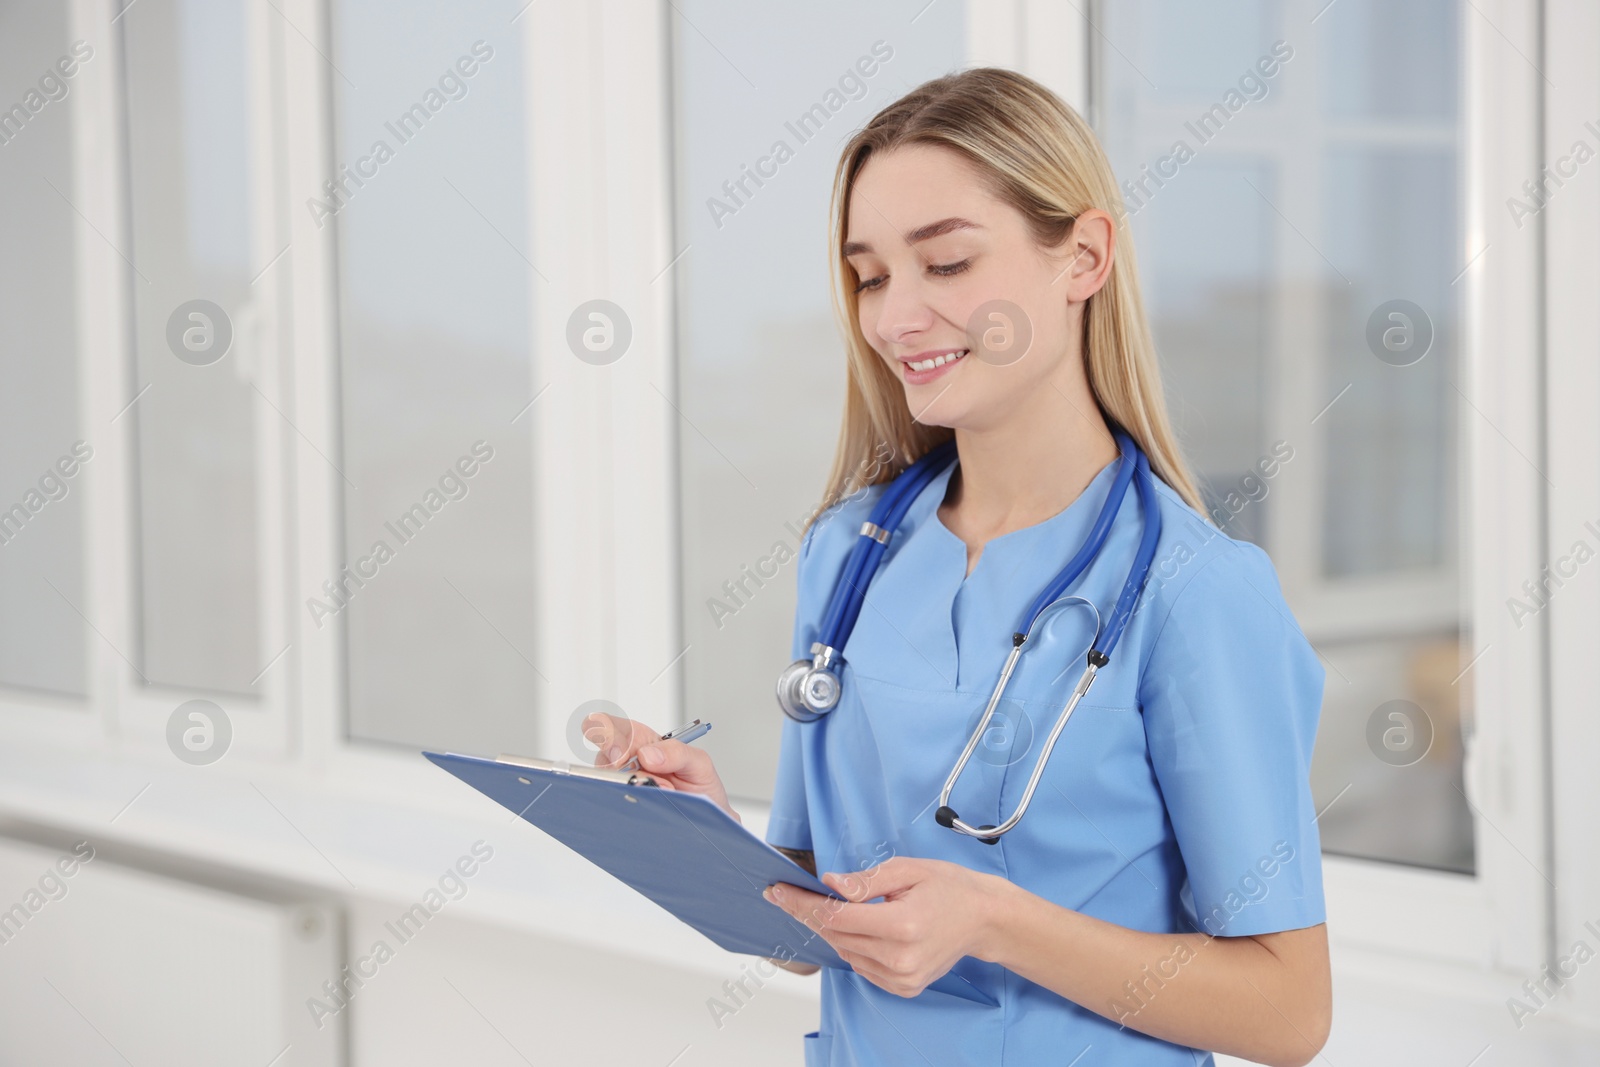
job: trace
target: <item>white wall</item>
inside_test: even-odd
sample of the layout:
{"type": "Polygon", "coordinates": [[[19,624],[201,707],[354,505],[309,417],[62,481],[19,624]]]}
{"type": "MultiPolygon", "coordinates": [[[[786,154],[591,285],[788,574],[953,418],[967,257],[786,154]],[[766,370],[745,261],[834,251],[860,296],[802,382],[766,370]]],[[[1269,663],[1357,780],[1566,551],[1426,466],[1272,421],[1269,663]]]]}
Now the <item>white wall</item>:
{"type": "MultiPolygon", "coordinates": [[[[351,1001],[351,1067],[430,1067],[439,1063],[516,1064],[525,1060],[535,1063],[629,1062],[692,1067],[802,1063],[801,1035],[817,1028],[818,1007],[815,997],[768,985],[747,984],[754,993],[737,1005],[722,984],[748,973],[749,958],[728,956],[725,977],[646,963],[635,957],[507,931],[494,925],[442,916],[431,921],[351,1001]],[[717,1022],[708,1003],[714,999],[738,1010],[717,1022]]],[[[394,917],[392,906],[357,903],[348,912],[352,951],[387,936],[383,925],[394,917]]]]}

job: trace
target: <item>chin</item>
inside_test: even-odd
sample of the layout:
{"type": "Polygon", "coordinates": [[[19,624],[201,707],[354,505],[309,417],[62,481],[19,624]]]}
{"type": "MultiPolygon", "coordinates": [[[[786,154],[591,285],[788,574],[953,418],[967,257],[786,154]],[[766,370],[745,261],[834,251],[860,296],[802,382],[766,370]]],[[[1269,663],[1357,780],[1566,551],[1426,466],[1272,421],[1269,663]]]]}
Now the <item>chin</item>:
{"type": "Polygon", "coordinates": [[[915,413],[925,407],[929,409],[914,417],[917,424],[955,429],[968,427],[973,420],[973,414],[965,403],[955,397],[953,390],[941,396],[934,390],[922,396],[916,395],[923,390],[914,391],[907,390],[906,397],[908,408],[915,413]]]}

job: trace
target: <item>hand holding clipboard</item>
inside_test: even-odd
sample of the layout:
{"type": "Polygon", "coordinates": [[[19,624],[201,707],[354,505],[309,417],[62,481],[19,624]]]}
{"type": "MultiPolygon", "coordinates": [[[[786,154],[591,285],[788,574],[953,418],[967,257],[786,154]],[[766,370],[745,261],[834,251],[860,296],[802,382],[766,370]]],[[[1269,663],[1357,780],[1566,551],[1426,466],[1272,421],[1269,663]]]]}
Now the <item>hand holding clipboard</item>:
{"type": "MultiPolygon", "coordinates": [[[[821,936],[764,898],[763,890],[782,881],[830,898],[842,899],[836,891],[744,828],[726,805],[726,794],[707,754],[677,741],[664,741],[646,726],[644,738],[630,728],[621,763],[640,747],[660,746],[673,755],[657,783],[641,772],[573,767],[511,757],[494,760],[451,753],[423,753],[429,760],[560,841],[730,951],[845,970],[851,969],[821,936]]],[[[927,989],[992,1006],[996,999],[952,969],[927,989]]]]}

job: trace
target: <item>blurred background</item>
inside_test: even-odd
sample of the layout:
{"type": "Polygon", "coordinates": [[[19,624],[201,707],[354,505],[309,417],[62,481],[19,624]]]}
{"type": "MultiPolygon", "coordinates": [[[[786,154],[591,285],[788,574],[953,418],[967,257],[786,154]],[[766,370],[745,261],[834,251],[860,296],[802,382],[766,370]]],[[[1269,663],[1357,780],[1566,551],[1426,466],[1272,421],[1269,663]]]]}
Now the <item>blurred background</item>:
{"type": "Polygon", "coordinates": [[[323,0],[0,0],[0,785],[0,1064],[586,1062],[622,1052],[650,1063],[800,1062],[800,1034],[816,1028],[816,980],[783,974],[730,1001],[748,960],[727,954],[417,757],[420,748],[591,760],[577,723],[598,708],[669,726],[695,718],[748,826],[763,828],[781,723],[771,687],[790,650],[798,533],[822,491],[843,403],[844,356],[828,295],[827,195],[841,144],[880,108],[929,78],[974,65],[1008,65],[1043,81],[1092,121],[1118,173],[1175,420],[1220,528],[1264,547],[1328,675],[1314,774],[1339,995],[1329,1063],[1567,1064],[1600,1060],[1600,974],[1573,962],[1579,941],[1600,950],[1600,859],[1586,815],[1597,803],[1600,512],[1600,178],[1600,11],[1576,0],[1105,0],[897,0],[748,5],[726,0],[465,0],[447,6],[323,0]],[[432,892],[426,924],[397,937],[393,922],[432,892]]]}

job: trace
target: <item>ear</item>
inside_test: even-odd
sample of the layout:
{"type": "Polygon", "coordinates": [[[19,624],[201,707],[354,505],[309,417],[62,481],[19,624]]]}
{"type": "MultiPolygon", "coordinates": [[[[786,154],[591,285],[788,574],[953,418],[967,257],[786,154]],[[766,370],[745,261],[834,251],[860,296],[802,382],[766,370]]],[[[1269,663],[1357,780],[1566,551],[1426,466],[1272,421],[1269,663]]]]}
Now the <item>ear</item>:
{"type": "Polygon", "coordinates": [[[1116,231],[1115,222],[1107,212],[1099,209],[1087,209],[1079,215],[1070,234],[1057,254],[1061,272],[1054,284],[1065,288],[1068,299],[1073,302],[1083,302],[1100,290],[1109,278],[1115,251],[1116,231]]]}

